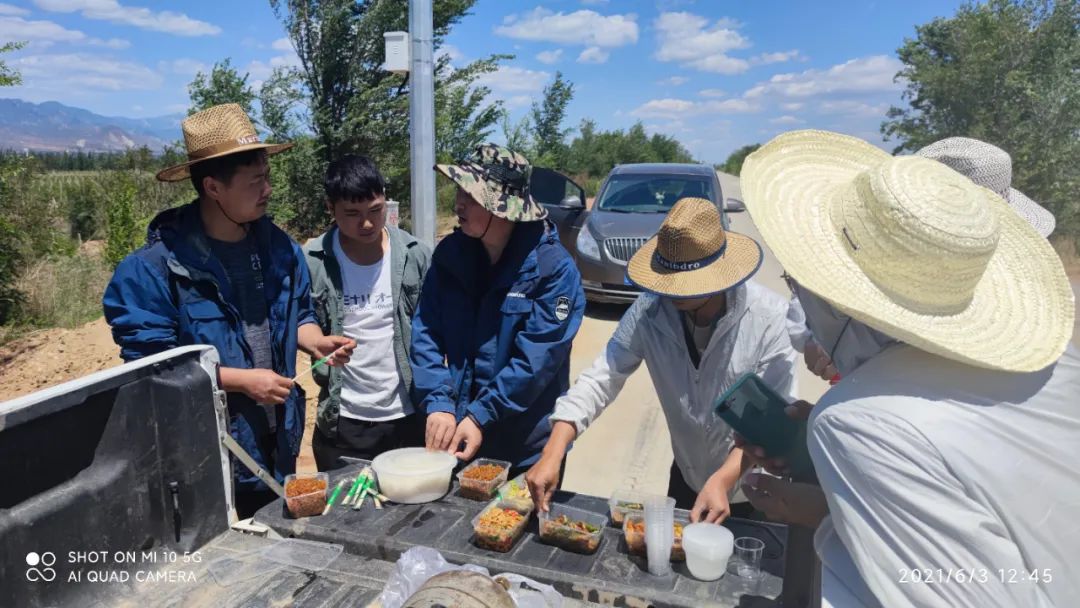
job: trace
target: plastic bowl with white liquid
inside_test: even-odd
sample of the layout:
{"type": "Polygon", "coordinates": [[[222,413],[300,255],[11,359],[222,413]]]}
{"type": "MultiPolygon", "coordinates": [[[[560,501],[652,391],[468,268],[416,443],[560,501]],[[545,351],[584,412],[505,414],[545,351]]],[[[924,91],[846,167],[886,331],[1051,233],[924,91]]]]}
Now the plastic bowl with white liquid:
{"type": "Polygon", "coordinates": [[[457,459],[449,453],[440,451],[429,451],[424,448],[404,448],[383,453],[376,457],[371,465],[377,477],[379,491],[391,501],[406,504],[417,504],[431,502],[439,499],[449,491],[452,472],[457,463],[457,459]]]}
{"type": "Polygon", "coordinates": [[[693,578],[704,581],[712,581],[721,578],[725,572],[729,560],[733,552],[734,537],[731,531],[721,525],[701,523],[687,525],[683,530],[682,545],[686,555],[686,564],[693,578]]]}

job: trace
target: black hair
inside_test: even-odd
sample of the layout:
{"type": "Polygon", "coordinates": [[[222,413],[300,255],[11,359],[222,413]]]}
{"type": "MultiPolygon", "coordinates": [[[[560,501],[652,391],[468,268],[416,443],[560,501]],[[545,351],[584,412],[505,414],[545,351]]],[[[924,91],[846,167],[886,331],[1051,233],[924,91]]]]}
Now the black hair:
{"type": "Polygon", "coordinates": [[[385,194],[385,180],[373,160],[366,156],[349,154],[331,163],[328,167],[324,182],[325,193],[330,203],[334,203],[338,201],[352,201],[367,202],[385,194]]]}
{"type": "Polygon", "coordinates": [[[204,178],[211,177],[219,181],[229,184],[239,168],[255,165],[268,159],[266,149],[255,149],[211,159],[191,165],[189,169],[192,183],[200,197],[205,195],[203,184],[204,178]]]}

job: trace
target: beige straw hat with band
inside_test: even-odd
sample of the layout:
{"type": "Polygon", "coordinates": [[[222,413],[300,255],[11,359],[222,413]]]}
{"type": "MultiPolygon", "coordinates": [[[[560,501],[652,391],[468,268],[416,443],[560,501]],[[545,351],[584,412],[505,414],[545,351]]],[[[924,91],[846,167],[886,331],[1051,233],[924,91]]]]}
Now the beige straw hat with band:
{"type": "Polygon", "coordinates": [[[762,248],[752,238],[723,229],[719,210],[713,202],[699,198],[683,198],[674,205],[656,235],[638,250],[628,263],[628,276],[631,282],[644,291],[671,298],[696,298],[714,295],[742,284],[757,272],[762,262],[762,248]]]}
{"type": "Polygon", "coordinates": [[[764,240],[784,267],[800,284],[859,321],[923,350],[979,367],[1020,372],[1038,371],[1058,360],[1070,340],[1074,319],[1074,300],[1063,266],[1046,239],[1011,209],[1001,197],[937,161],[915,156],[893,157],[865,141],[836,133],[806,130],[781,134],[747,158],[740,177],[745,203],[764,240]]]}
{"type": "Polygon", "coordinates": [[[181,181],[190,177],[190,166],[202,161],[251,150],[265,149],[270,156],[291,148],[294,144],[269,144],[260,142],[258,135],[250,119],[239,104],[221,104],[188,116],[181,124],[189,161],[157,172],[157,180],[169,182],[181,181]]]}

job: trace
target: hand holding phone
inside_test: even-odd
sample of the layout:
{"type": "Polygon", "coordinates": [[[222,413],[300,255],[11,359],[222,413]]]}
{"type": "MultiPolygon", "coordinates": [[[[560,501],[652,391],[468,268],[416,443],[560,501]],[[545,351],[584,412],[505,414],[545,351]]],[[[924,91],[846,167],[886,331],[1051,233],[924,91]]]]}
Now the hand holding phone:
{"type": "Polygon", "coordinates": [[[806,444],[806,421],[793,419],[784,411],[789,402],[769,387],[755,374],[749,373],[740,378],[716,402],[714,411],[749,443],[762,447],[769,458],[784,458],[787,462],[792,475],[800,478],[813,472],[806,444]]]}

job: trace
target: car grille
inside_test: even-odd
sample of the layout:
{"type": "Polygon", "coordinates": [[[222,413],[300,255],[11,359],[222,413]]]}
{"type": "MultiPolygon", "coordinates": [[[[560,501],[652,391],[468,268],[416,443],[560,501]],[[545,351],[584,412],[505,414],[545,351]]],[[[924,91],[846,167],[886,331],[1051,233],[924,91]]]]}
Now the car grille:
{"type": "Polygon", "coordinates": [[[633,255],[646,243],[647,239],[643,237],[616,237],[604,239],[604,244],[606,252],[611,259],[624,263],[628,262],[633,255]]]}

